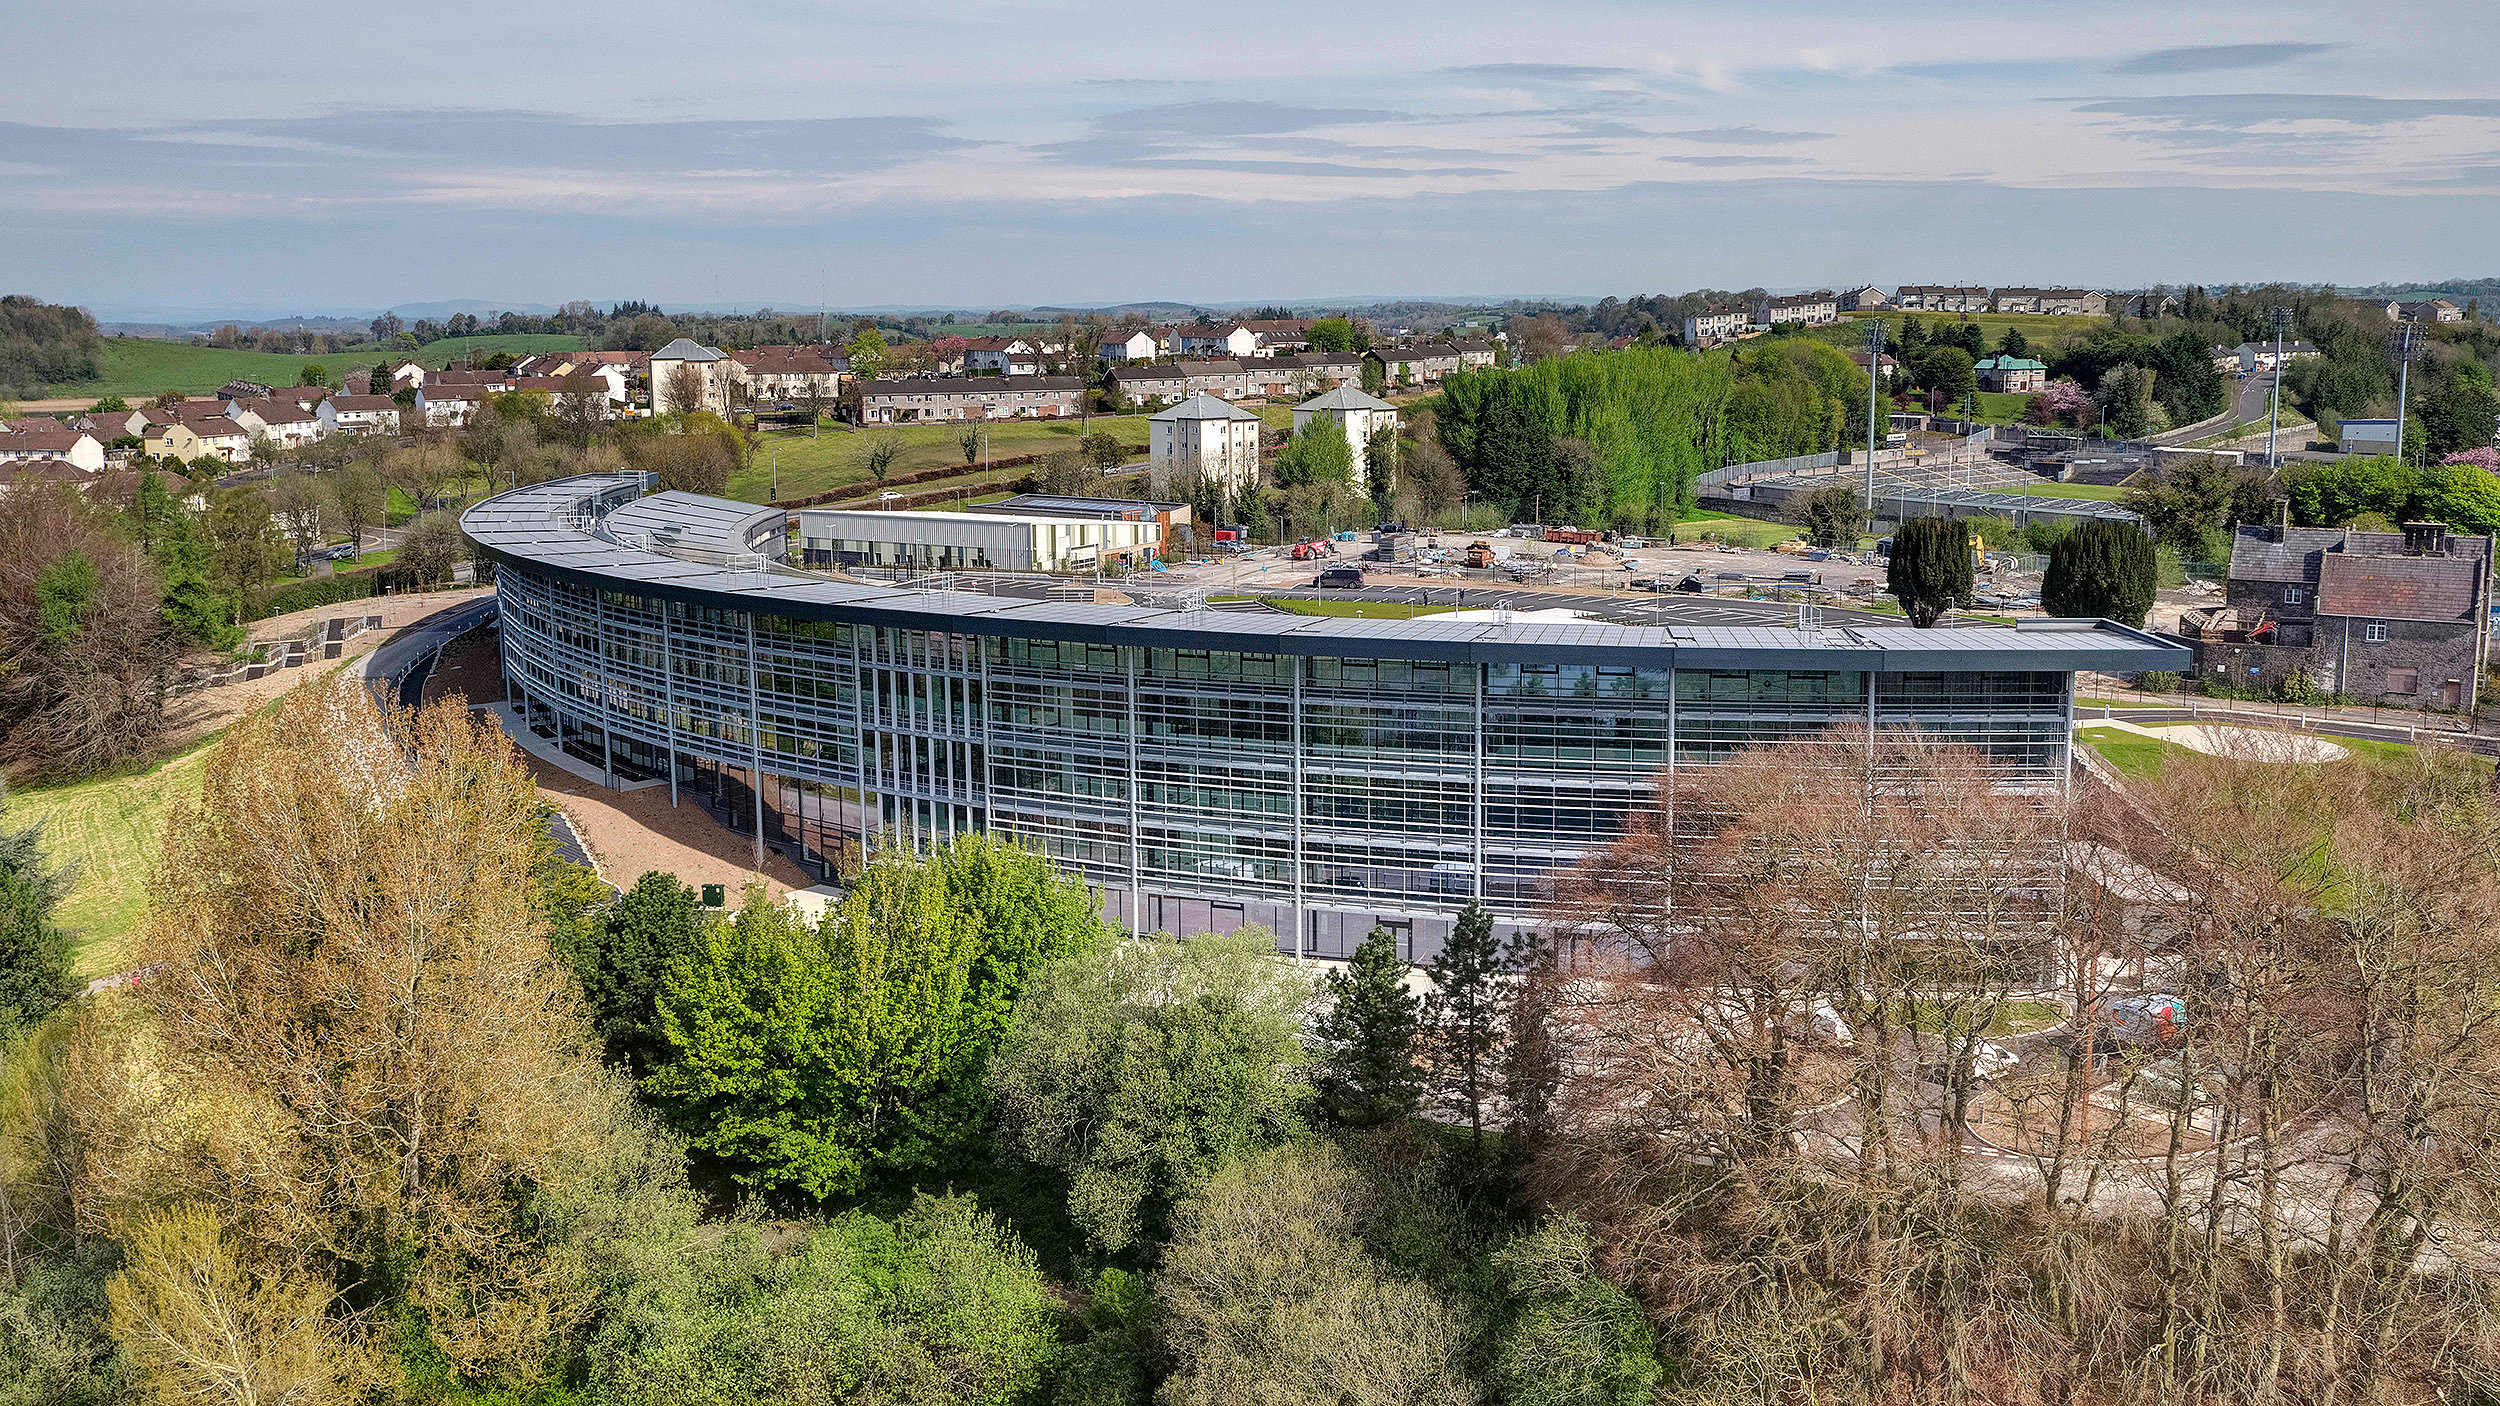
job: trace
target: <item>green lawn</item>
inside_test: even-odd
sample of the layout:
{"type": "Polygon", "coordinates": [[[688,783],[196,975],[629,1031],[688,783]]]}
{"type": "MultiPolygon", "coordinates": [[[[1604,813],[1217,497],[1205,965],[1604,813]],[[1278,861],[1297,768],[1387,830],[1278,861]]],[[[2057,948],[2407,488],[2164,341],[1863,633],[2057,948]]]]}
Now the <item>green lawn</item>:
{"type": "Polygon", "coordinates": [[[1993,425],[2010,425],[2022,422],[2031,397],[2029,393],[1982,392],[1978,393],[1981,423],[1993,425]]]}
{"type": "Polygon", "coordinates": [[[1344,599],[1311,599],[1266,597],[1263,602],[1271,608],[1298,615],[1374,619],[1407,619],[1448,612],[1453,608],[1446,606],[1344,599]]]}
{"type": "Polygon", "coordinates": [[[1737,545],[1754,548],[1768,548],[1796,538],[1801,534],[1794,525],[1736,517],[1697,517],[1677,523],[1674,530],[1675,540],[1679,543],[1691,542],[1710,537],[1737,545]]]}
{"type": "MultiPolygon", "coordinates": [[[[966,424],[930,424],[851,432],[827,429],[820,437],[803,432],[770,435],[757,444],[748,466],[731,477],[726,495],[750,502],[771,501],[777,457],[780,500],[785,501],[871,480],[863,458],[875,438],[890,433],[902,442],[903,452],[890,471],[894,475],[965,464],[959,442],[966,424]]],[[[1074,447],[1084,432],[1082,420],[1008,420],[988,422],[989,456],[1000,458],[1074,447]]],[[[1148,443],[1145,416],[1094,416],[1092,428],[1110,432],[1132,447],[1148,443]]],[[[899,486],[896,492],[917,493],[954,485],[952,481],[899,486]]],[[[972,482],[1024,475],[1029,469],[995,471],[984,479],[975,467],[972,482]]]]}
{"type": "Polygon", "coordinates": [[[2148,776],[2159,772],[2165,763],[2175,755],[2183,755],[2190,750],[2177,744],[2143,736],[2112,727],[2087,725],[2076,729],[2076,735],[2121,774],[2129,776],[2148,776]]]}
{"type": "Polygon", "coordinates": [[[195,798],[208,752],[207,744],[143,772],[11,794],[5,819],[12,828],[34,821],[44,822],[46,845],[56,861],[76,861],[79,879],[55,916],[76,938],[78,975],[92,978],[121,970],[127,965],[129,939],[147,910],[144,882],[155,867],[166,819],[175,802],[195,798]]]}
{"type": "Polygon", "coordinates": [[[2048,482],[2013,487],[1988,490],[2028,496],[2122,502],[2129,491],[2122,486],[2048,482]]]}

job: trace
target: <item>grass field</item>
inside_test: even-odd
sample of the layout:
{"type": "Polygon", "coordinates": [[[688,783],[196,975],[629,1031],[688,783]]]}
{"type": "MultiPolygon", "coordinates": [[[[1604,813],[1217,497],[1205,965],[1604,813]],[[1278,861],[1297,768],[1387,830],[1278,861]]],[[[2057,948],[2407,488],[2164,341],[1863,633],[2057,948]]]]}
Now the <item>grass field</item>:
{"type": "MultiPolygon", "coordinates": [[[[133,401],[169,390],[204,395],[237,378],[283,387],[297,384],[299,370],[309,362],[324,365],[334,383],[343,378],[351,366],[370,365],[399,354],[371,346],[321,354],[265,353],[128,337],[104,338],[97,380],[48,386],[49,398],[120,396],[133,401]]],[[[556,334],[516,334],[443,339],[424,345],[413,359],[437,368],[453,359],[503,350],[518,354],[581,349],[580,337],[556,334]]]]}
{"type": "MultiPolygon", "coordinates": [[[[1888,309],[1868,314],[1847,314],[1846,318],[1880,317],[1896,331],[1905,316],[1916,316],[1927,329],[1968,321],[1977,323],[1992,353],[2008,328],[2019,329],[2036,351],[2083,339],[2109,320],[2105,318],[2035,314],[1974,313],[1970,314],[1911,312],[1888,309]]],[[[1834,326],[1817,330],[1829,340],[1854,349],[1862,346],[1864,333],[1846,319],[1834,326]]]]}
{"type": "MultiPolygon", "coordinates": [[[[771,435],[757,445],[748,468],[732,475],[727,491],[729,497],[755,502],[771,501],[777,457],[780,499],[785,501],[872,479],[863,458],[878,436],[890,434],[902,441],[903,453],[889,472],[895,475],[964,463],[959,439],[966,425],[931,424],[854,432],[828,429],[818,438],[804,432],[771,435]]],[[[990,457],[1000,458],[1074,447],[1084,432],[1082,420],[1007,420],[987,422],[990,457]]],[[[1094,416],[1092,428],[1111,433],[1134,447],[1148,442],[1145,416],[1094,416]]],[[[1020,469],[972,477],[969,482],[993,481],[1030,472],[1020,469]]],[[[905,485],[898,492],[927,492],[950,483],[905,485]]]]}
{"type": "Polygon", "coordinates": [[[1993,425],[2012,425],[2022,421],[2031,397],[2029,393],[1981,392],[1977,393],[1980,404],[1980,422],[1993,425]]]}
{"type": "Polygon", "coordinates": [[[1297,615],[1373,619],[1408,619],[1448,612],[1452,607],[1398,602],[1387,602],[1344,599],[1311,599],[1266,597],[1263,602],[1271,608],[1297,615]]]}
{"type": "Polygon", "coordinates": [[[334,380],[344,375],[349,365],[373,360],[371,353],[359,359],[346,354],[315,356],[238,351],[135,338],[105,337],[99,360],[101,375],[96,381],[53,384],[46,389],[55,398],[119,395],[133,402],[169,390],[193,394],[211,393],[230,380],[243,379],[279,386],[295,385],[299,370],[310,361],[324,365],[334,380]]]}
{"type": "Polygon", "coordinates": [[[583,350],[582,338],[569,334],[494,334],[463,338],[445,338],[423,344],[413,358],[428,367],[439,367],[454,359],[481,358],[497,352],[508,352],[518,355],[583,350]]]}
{"type": "Polygon", "coordinates": [[[76,861],[80,871],[76,884],[55,917],[77,939],[77,973],[84,978],[109,974],[125,968],[129,939],[148,907],[144,884],[156,863],[167,816],[176,802],[196,797],[209,748],[205,745],[140,773],[11,794],[4,818],[12,828],[37,820],[45,825],[45,843],[56,861],[76,861]]]}

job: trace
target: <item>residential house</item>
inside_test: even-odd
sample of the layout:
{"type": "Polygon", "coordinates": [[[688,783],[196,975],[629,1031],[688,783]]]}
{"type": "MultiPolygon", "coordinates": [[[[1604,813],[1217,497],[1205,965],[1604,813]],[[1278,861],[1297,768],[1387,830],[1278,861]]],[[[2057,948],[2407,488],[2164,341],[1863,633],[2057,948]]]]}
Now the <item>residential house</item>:
{"type": "Polygon", "coordinates": [[[1687,316],[1682,320],[1681,341],[1685,347],[1698,349],[1742,336],[1751,324],[1751,314],[1742,307],[1734,305],[1717,305],[1687,316]]]}
{"type": "Polygon", "coordinates": [[[401,408],[392,397],[384,395],[329,396],[314,409],[329,434],[350,433],[397,434],[401,423],[401,408]]]}
{"type": "Polygon", "coordinates": [[[1867,311],[1885,308],[1891,304],[1891,298],[1884,291],[1869,284],[1844,291],[1838,296],[1838,305],[1841,311],[1867,311]]]}
{"type": "Polygon", "coordinates": [[[1152,331],[1142,329],[1126,335],[1106,337],[1100,345],[1099,357],[1106,362],[1144,362],[1153,360],[1159,353],[1160,341],[1152,331]]]}
{"type": "Polygon", "coordinates": [[[1987,310],[1991,291],[1984,287],[1936,285],[1900,285],[1894,297],[1894,305],[1906,311],[1980,312],[1987,310]]]}
{"type": "Polygon", "coordinates": [[[152,419],[142,431],[142,453],[188,463],[210,453],[190,424],[182,420],[169,417],[161,420],[152,419]]]}
{"type": "Polygon", "coordinates": [[[1900,365],[1896,358],[1889,353],[1871,353],[1861,350],[1846,353],[1854,364],[1862,371],[1868,369],[1871,355],[1876,360],[1876,373],[1888,384],[1899,374],[1900,365]]]}
{"type": "Polygon", "coordinates": [[[1451,344],[1457,353],[1460,369],[1488,369],[1496,365],[1498,358],[1497,348],[1491,340],[1483,338],[1459,339],[1451,344]]]}
{"type": "Polygon", "coordinates": [[[733,372],[751,399],[762,402],[804,404],[811,393],[830,402],[839,396],[841,375],[814,347],[774,346],[730,353],[733,372]]]}
{"type": "Polygon", "coordinates": [[[1237,321],[1228,323],[1202,324],[1184,324],[1171,329],[1168,344],[1172,355],[1187,357],[1243,358],[1259,353],[1258,335],[1246,325],[1237,321]]]}
{"type": "MultiPolygon", "coordinates": [[[[2244,342],[2228,354],[2239,370],[2250,372],[2273,369],[2277,363],[2277,344],[2270,340],[2261,342],[2244,342]]],[[[2285,363],[2296,359],[2320,355],[2320,349],[2307,341],[2287,341],[2282,344],[2281,357],[2285,363]]]]}
{"type": "Polygon", "coordinates": [[[1020,337],[967,338],[964,353],[964,370],[969,374],[987,373],[1014,376],[1039,376],[1041,369],[1041,352],[1035,344],[1020,337]]]}
{"type": "Polygon", "coordinates": [[[266,397],[227,399],[223,405],[227,417],[245,428],[256,437],[265,439],[282,448],[299,448],[323,438],[327,431],[320,416],[290,398],[266,397]]]}
{"type": "Polygon", "coordinates": [[[2401,304],[2403,320],[2426,323],[2454,323],[2463,320],[2463,311],[2459,305],[2448,299],[2438,298],[2401,304]]]}
{"type": "Polygon", "coordinates": [[[421,393],[419,404],[423,424],[428,428],[459,428],[471,424],[486,407],[487,397],[494,392],[484,387],[434,384],[421,393]]]}
{"type": "Polygon", "coordinates": [[[1187,379],[1176,365],[1168,363],[1138,363],[1116,366],[1106,375],[1106,385],[1115,401],[1132,406],[1141,406],[1153,400],[1176,401],[1188,398],[1187,379]]]}
{"type": "Polygon", "coordinates": [[[1253,334],[1256,354],[1272,356],[1309,350],[1309,336],[1314,319],[1288,318],[1284,319],[1251,319],[1240,324],[1253,334]]]}
{"type": "Polygon", "coordinates": [[[860,388],[860,413],[864,424],[887,424],[938,421],[970,421],[1017,418],[1058,418],[1080,414],[1084,383],[1080,377],[1008,376],[1004,377],[910,378],[866,381],[860,388]]]}
{"type": "Polygon", "coordinates": [[[390,372],[391,385],[395,388],[402,386],[421,386],[425,384],[428,373],[422,365],[413,361],[402,361],[393,365],[390,372]]]}
{"type": "Polygon", "coordinates": [[[238,379],[228,382],[216,392],[216,398],[222,401],[263,398],[269,397],[275,393],[272,386],[238,379]]]}
{"type": "MultiPolygon", "coordinates": [[[[251,457],[253,430],[207,406],[193,411],[187,403],[184,408],[192,413],[179,414],[179,421],[195,440],[199,453],[231,465],[247,463],[251,457]]],[[[143,439],[143,448],[152,453],[160,452],[143,439]]]]}
{"type": "Polygon", "coordinates": [[[2185,617],[2181,630],[2195,642],[2198,675],[2246,687],[2270,687],[2291,673],[2303,674],[2312,686],[2358,701],[2471,711],[2490,659],[2491,575],[2495,537],[2452,534],[2442,523],[2414,521],[2397,532],[2291,528],[2287,509],[2275,525],[2241,525],[2234,533],[2224,606],[2185,617]]]}
{"type": "Polygon", "coordinates": [[[1320,417],[1334,420],[1342,427],[1353,454],[1354,485],[1359,489],[1369,486],[1367,451],[1372,434],[1383,428],[1394,430],[1399,421],[1397,408],[1353,386],[1339,386],[1294,407],[1294,427],[1297,432],[1320,417]]]}
{"type": "Polygon", "coordinates": [[[729,406],[732,365],[725,352],[679,337],[651,355],[648,363],[653,412],[705,410],[726,416],[729,406]],[[681,390],[678,382],[691,379],[691,389],[681,390]],[[688,403],[680,403],[687,395],[692,397],[688,403]]]}
{"type": "Polygon", "coordinates": [[[1792,296],[1767,297],[1756,304],[1754,311],[1755,321],[1765,325],[1827,325],[1839,321],[1838,295],[1828,290],[1792,296]]]}
{"type": "Polygon", "coordinates": [[[105,444],[87,430],[53,425],[42,427],[16,428],[0,433],[0,480],[31,473],[83,486],[105,467],[105,444]]]}
{"type": "Polygon", "coordinates": [[[2107,314],[2106,296],[2090,290],[2067,288],[2006,287],[1994,290],[1994,310],[2001,313],[2098,316],[2107,314]]]}
{"type": "Polygon", "coordinates": [[[67,427],[86,429],[109,447],[114,440],[143,433],[150,417],[147,412],[138,409],[112,412],[83,412],[67,417],[67,427]]]}
{"type": "Polygon", "coordinates": [[[1260,466],[1259,441],[1261,417],[1206,393],[1195,393],[1149,418],[1149,490],[1159,497],[1175,491],[1176,484],[1185,488],[1192,475],[1221,482],[1231,494],[1256,481],[1260,466]]]}
{"type": "Polygon", "coordinates": [[[1339,385],[1360,382],[1363,356],[1353,353],[1300,352],[1283,359],[1289,361],[1294,369],[1297,388],[1312,393],[1339,385]]]}
{"type": "Polygon", "coordinates": [[[1980,390],[2002,393],[2025,393],[2036,392],[2044,388],[2046,379],[2046,363],[2026,358],[2001,355],[1981,359],[1973,368],[1980,390]]]}
{"type": "Polygon", "coordinates": [[[1384,383],[1388,387],[1435,385],[1461,365],[1457,348],[1447,343],[1429,343],[1388,349],[1376,347],[1366,354],[1367,358],[1380,366],[1384,383]]]}

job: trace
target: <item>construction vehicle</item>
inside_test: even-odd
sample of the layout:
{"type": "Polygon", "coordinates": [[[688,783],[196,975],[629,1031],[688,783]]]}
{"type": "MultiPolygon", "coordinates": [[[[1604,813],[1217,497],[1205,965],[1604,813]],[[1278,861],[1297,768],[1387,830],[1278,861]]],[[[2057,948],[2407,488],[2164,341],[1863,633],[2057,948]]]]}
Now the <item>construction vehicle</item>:
{"type": "Polygon", "coordinates": [[[1465,566],[1475,569],[1488,569],[1496,563],[1496,553],[1491,544],[1485,541],[1470,542],[1465,551],[1465,566]]]}

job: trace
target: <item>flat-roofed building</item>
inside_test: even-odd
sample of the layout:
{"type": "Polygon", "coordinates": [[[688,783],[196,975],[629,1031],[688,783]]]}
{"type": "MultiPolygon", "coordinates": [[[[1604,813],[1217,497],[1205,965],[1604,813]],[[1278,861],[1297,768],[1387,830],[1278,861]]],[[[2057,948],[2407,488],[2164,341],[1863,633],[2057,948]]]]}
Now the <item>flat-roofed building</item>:
{"type": "MultiPolygon", "coordinates": [[[[1714,602],[1712,622],[1653,616],[1651,623],[1340,619],[1107,604],[846,580],[758,563],[744,552],[782,520],[755,505],[669,493],[642,500],[639,475],[580,476],[506,492],[464,511],[462,529],[495,571],[507,721],[621,785],[662,783],[818,877],[854,872],[861,858],[983,832],[1030,845],[1098,893],[1111,922],[1187,934],[1263,926],[1287,953],[1337,958],[1384,925],[1409,961],[1430,961],[1466,903],[1481,902],[1505,932],[1549,922],[1554,882],[1656,811],[1668,768],[1709,767],[1750,746],[1867,746],[1867,726],[1970,749],[1990,788],[2055,804],[2071,785],[2073,673],[2187,669],[2190,651],[2100,620],[2026,622],[2021,627],[1797,627],[1781,606],[1714,602]]],[[[974,531],[983,514],[926,514],[974,531]]],[[[1891,784],[1869,747],[1867,786],[1891,784]]],[[[2063,850],[2031,857],[2057,877],[2063,850]]]]}
{"type": "Polygon", "coordinates": [[[1154,522],[935,511],[896,511],[805,509],[799,513],[799,544],[804,565],[842,567],[865,566],[941,571],[1086,571],[1118,557],[1151,554],[1158,536],[1154,522]]]}

